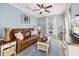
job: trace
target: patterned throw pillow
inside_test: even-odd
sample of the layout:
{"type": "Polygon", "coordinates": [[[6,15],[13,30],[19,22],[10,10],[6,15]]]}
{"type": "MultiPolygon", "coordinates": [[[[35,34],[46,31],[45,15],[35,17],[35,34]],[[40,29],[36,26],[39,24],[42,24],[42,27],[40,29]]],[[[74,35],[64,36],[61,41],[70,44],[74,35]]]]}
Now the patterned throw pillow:
{"type": "Polygon", "coordinates": [[[23,38],[24,38],[22,33],[20,32],[14,34],[17,39],[23,40],[23,38]]]}

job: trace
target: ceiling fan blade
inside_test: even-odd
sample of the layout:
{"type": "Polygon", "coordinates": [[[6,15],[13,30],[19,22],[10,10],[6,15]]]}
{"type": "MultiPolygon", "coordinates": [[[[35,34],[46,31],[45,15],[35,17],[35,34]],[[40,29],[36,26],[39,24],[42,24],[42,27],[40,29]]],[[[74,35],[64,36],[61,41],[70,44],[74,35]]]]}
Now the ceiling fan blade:
{"type": "Polygon", "coordinates": [[[53,5],[48,5],[50,6],[45,7],[45,9],[53,7],[51,6],[53,5]]]}
{"type": "Polygon", "coordinates": [[[41,9],[34,9],[36,10],[31,10],[33,11],[37,11],[41,9]]]}
{"type": "Polygon", "coordinates": [[[38,7],[41,8],[40,4],[37,4],[38,7]]]}
{"type": "Polygon", "coordinates": [[[42,3],[41,8],[44,8],[43,4],[42,3]]]}
{"type": "Polygon", "coordinates": [[[49,13],[51,11],[46,10],[45,11],[49,13]]]}
{"type": "Polygon", "coordinates": [[[40,13],[41,14],[42,14],[41,10],[40,13]]]}

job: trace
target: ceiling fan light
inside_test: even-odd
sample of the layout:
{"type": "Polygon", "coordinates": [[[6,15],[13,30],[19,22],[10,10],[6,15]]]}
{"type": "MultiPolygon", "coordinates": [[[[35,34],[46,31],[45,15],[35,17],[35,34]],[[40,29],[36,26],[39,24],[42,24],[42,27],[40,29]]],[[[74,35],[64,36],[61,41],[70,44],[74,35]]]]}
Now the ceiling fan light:
{"type": "Polygon", "coordinates": [[[44,11],[46,9],[42,8],[41,7],[40,11],[44,11]]]}

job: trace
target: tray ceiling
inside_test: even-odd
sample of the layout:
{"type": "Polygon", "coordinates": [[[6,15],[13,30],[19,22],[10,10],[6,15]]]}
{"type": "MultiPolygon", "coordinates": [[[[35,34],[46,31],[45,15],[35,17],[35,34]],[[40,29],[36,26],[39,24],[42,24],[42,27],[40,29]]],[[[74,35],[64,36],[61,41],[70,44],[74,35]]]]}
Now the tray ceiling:
{"type": "Polygon", "coordinates": [[[44,12],[41,14],[40,15],[40,11],[32,11],[32,10],[40,8],[35,4],[37,3],[10,3],[10,5],[15,6],[15,7],[20,9],[36,17],[42,17],[54,15],[64,14],[65,11],[68,5],[67,3],[43,3],[44,6],[52,5],[54,7],[47,9],[51,12],[50,13],[44,12]]]}

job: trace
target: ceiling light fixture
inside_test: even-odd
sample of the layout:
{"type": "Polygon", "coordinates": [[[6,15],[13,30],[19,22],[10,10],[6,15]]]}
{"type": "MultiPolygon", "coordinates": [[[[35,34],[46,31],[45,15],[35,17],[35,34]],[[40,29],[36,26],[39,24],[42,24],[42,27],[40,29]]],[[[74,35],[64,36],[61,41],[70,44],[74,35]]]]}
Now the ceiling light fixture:
{"type": "Polygon", "coordinates": [[[38,4],[36,5],[40,8],[38,9],[31,10],[34,11],[38,11],[39,9],[40,12],[41,15],[44,11],[50,13],[50,11],[46,9],[53,7],[51,6],[53,5],[45,6],[42,4],[38,4]]]}
{"type": "Polygon", "coordinates": [[[43,8],[41,8],[40,11],[42,12],[46,9],[43,8]]]}

